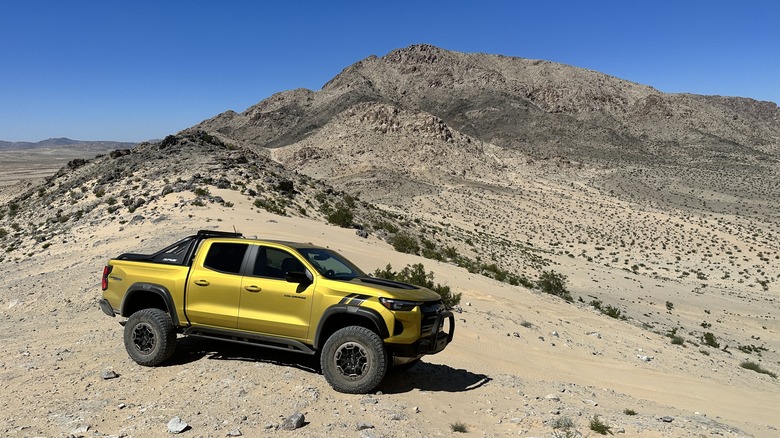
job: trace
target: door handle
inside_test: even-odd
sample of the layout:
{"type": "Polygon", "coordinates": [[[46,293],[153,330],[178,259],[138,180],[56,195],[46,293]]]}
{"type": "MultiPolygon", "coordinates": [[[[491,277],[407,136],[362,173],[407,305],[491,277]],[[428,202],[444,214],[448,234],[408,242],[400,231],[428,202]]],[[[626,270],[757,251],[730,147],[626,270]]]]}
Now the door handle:
{"type": "Polygon", "coordinates": [[[199,286],[207,286],[211,284],[206,280],[195,280],[194,283],[195,284],[199,286]]]}
{"type": "Polygon", "coordinates": [[[259,287],[254,285],[250,285],[244,287],[245,290],[251,292],[260,292],[262,289],[259,287]]]}

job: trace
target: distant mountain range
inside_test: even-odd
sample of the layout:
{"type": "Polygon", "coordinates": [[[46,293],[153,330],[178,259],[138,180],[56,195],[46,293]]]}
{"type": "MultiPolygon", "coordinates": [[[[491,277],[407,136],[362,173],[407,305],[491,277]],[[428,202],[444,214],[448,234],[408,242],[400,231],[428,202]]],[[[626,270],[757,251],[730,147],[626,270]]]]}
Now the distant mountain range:
{"type": "Polygon", "coordinates": [[[45,148],[76,148],[86,150],[97,150],[102,151],[114,149],[123,149],[132,148],[136,144],[131,142],[101,141],[88,141],[76,140],[64,138],[52,138],[37,142],[16,142],[0,141],[0,150],[44,149],[45,148]]]}
{"type": "Polygon", "coordinates": [[[780,108],[774,103],[747,98],[663,93],[653,88],[590,70],[546,61],[486,54],[453,52],[429,45],[415,45],[393,51],[382,57],[371,56],[348,67],[317,91],[298,89],[279,93],[240,113],[228,111],[198,125],[196,129],[219,133],[230,139],[263,148],[276,148],[296,143],[317,132],[360,103],[384,104],[405,112],[430,114],[438,118],[450,128],[477,140],[525,153],[537,158],[562,156],[568,159],[602,165],[622,167],[625,163],[646,160],[675,163],[696,158],[716,159],[735,154],[751,159],[762,159],[780,153],[780,108]]]}

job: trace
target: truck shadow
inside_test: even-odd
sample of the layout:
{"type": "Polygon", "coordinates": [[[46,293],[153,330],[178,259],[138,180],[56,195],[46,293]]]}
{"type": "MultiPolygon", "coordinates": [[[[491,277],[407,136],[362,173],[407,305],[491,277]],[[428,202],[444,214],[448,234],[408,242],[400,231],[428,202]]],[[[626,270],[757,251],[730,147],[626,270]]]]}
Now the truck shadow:
{"type": "Polygon", "coordinates": [[[442,364],[427,363],[423,360],[408,371],[398,371],[390,370],[378,389],[387,394],[398,394],[416,390],[435,392],[465,392],[480,388],[492,380],[489,376],[482,374],[477,374],[464,369],[458,369],[442,364]]]}
{"type": "Polygon", "coordinates": [[[299,369],[316,374],[320,372],[318,362],[314,356],[271,349],[224,342],[185,337],[178,340],[175,355],[164,365],[182,365],[203,359],[214,360],[232,360],[252,362],[267,363],[299,369]]]}
{"type": "MultiPolygon", "coordinates": [[[[204,359],[211,360],[231,360],[264,363],[293,368],[315,374],[321,374],[318,359],[314,356],[257,347],[191,338],[178,339],[175,355],[163,366],[172,366],[183,365],[204,359]]],[[[447,365],[427,363],[423,360],[411,369],[406,371],[389,370],[378,389],[387,394],[399,394],[417,390],[436,392],[465,392],[480,388],[493,379],[485,375],[473,373],[467,370],[453,368],[447,365]]]]}

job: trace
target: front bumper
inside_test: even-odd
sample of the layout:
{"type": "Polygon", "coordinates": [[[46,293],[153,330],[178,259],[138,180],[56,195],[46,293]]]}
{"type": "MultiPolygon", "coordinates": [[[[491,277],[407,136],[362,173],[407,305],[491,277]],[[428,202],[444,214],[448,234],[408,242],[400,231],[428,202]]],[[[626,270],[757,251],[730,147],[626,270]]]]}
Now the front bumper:
{"type": "Polygon", "coordinates": [[[435,354],[441,351],[453,340],[455,327],[454,324],[454,314],[450,311],[446,311],[437,315],[429,337],[421,339],[418,346],[419,350],[419,354],[435,354]],[[449,332],[444,332],[444,323],[445,317],[448,321],[449,332]]]}
{"type": "Polygon", "coordinates": [[[423,355],[435,354],[444,350],[449,343],[453,341],[455,327],[454,320],[454,314],[450,311],[444,311],[436,315],[435,319],[431,327],[430,333],[423,333],[419,340],[411,344],[402,345],[400,344],[389,344],[388,347],[396,357],[413,357],[423,355]],[[448,321],[447,327],[448,331],[444,331],[445,327],[444,320],[448,321]]]}

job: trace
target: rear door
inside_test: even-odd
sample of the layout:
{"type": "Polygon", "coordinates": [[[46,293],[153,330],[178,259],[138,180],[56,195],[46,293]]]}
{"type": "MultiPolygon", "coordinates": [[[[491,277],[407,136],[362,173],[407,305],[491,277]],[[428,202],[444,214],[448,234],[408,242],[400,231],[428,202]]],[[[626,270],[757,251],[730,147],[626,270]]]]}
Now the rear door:
{"type": "Polygon", "coordinates": [[[191,270],[186,289],[186,311],[189,321],[194,325],[203,325],[215,327],[236,329],[237,325],[242,287],[242,268],[248,263],[249,247],[248,243],[229,241],[207,240],[199,251],[206,251],[204,257],[196,257],[191,270]]]}
{"type": "MultiPolygon", "coordinates": [[[[307,340],[308,335],[314,285],[287,282],[284,277],[288,271],[304,272],[308,269],[300,259],[300,256],[285,249],[262,245],[253,245],[251,263],[247,271],[247,275],[243,278],[238,319],[238,329],[261,333],[307,340]]],[[[313,278],[310,273],[308,278],[313,278]]]]}

